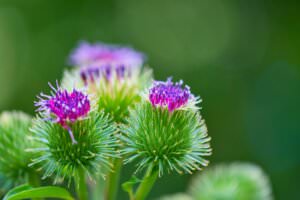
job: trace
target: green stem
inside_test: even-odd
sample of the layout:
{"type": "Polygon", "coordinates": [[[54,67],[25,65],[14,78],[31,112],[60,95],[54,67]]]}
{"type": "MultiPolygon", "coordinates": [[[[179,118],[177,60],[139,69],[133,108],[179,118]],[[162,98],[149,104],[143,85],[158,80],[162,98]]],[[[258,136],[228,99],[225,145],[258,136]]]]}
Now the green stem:
{"type": "Polygon", "coordinates": [[[114,166],[114,170],[108,174],[107,186],[106,191],[106,195],[105,200],[114,200],[116,199],[118,190],[120,177],[122,165],[122,159],[116,158],[113,163],[114,166]]]}
{"type": "Polygon", "coordinates": [[[88,200],[88,195],[87,186],[85,178],[85,173],[83,169],[81,167],[78,172],[77,184],[76,187],[77,189],[77,193],[79,200],[88,200]]]}
{"type": "Polygon", "coordinates": [[[28,182],[31,186],[35,187],[39,187],[40,185],[40,178],[38,174],[34,172],[31,172],[28,176],[28,182]]]}
{"type": "MultiPolygon", "coordinates": [[[[41,184],[39,175],[34,171],[30,172],[32,173],[29,173],[28,177],[28,181],[29,185],[33,186],[34,187],[39,187],[41,184]]],[[[42,198],[34,198],[31,200],[42,200],[42,198]]]]}
{"type": "Polygon", "coordinates": [[[147,171],[142,181],[137,189],[135,196],[135,200],[144,200],[149,193],[153,186],[155,182],[158,177],[158,171],[156,170],[152,170],[154,169],[150,166],[147,171]]]}
{"type": "Polygon", "coordinates": [[[104,200],[104,190],[106,181],[103,180],[101,176],[97,177],[96,184],[94,184],[91,186],[92,192],[92,200],[104,200]]]}
{"type": "Polygon", "coordinates": [[[135,200],[134,194],[132,190],[128,192],[129,198],[131,200],[135,200]]]}

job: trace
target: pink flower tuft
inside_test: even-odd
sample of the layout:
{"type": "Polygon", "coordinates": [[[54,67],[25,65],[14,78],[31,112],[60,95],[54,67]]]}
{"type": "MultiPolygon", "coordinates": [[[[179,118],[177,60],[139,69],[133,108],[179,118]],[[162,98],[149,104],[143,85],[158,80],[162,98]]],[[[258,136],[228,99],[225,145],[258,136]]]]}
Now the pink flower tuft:
{"type": "Polygon", "coordinates": [[[151,103],[155,108],[158,104],[158,106],[167,107],[170,112],[171,112],[177,109],[186,104],[191,96],[192,96],[190,90],[188,86],[182,87],[183,82],[182,81],[174,83],[172,82],[171,78],[168,78],[166,82],[159,81],[155,81],[152,87],[149,92],[149,99],[151,103]]]}
{"type": "Polygon", "coordinates": [[[87,96],[81,92],[75,89],[71,93],[66,90],[62,90],[57,83],[57,88],[54,88],[49,82],[49,85],[53,91],[51,96],[41,93],[38,97],[39,101],[34,104],[38,107],[38,111],[46,114],[46,120],[50,119],[55,123],[59,123],[61,126],[69,131],[71,138],[73,143],[77,143],[68,124],[76,122],[79,119],[86,116],[90,110],[90,102],[87,96]]]}

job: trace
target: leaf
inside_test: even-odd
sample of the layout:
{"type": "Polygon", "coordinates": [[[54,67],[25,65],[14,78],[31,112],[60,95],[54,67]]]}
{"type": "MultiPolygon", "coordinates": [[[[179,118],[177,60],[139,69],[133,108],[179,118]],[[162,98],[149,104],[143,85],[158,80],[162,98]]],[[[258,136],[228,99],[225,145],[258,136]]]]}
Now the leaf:
{"type": "Polygon", "coordinates": [[[130,178],[131,179],[122,184],[122,188],[125,192],[130,193],[132,192],[132,189],[134,185],[141,182],[142,181],[135,176],[133,176],[130,178]]]}
{"type": "Polygon", "coordinates": [[[72,200],[74,199],[66,189],[59,187],[53,186],[49,186],[39,187],[33,188],[32,186],[25,184],[12,189],[7,193],[3,199],[4,200],[18,200],[32,198],[58,198],[68,200],[72,200]]]}
{"type": "Polygon", "coordinates": [[[142,181],[135,176],[132,176],[128,181],[122,184],[122,189],[126,192],[128,193],[130,200],[133,200],[134,199],[133,188],[134,185],[141,182],[142,181]]]}
{"type": "Polygon", "coordinates": [[[25,190],[32,189],[32,187],[30,185],[26,184],[22,185],[16,187],[12,189],[8,192],[7,193],[4,198],[3,200],[6,200],[6,197],[11,196],[17,193],[25,190]]]}

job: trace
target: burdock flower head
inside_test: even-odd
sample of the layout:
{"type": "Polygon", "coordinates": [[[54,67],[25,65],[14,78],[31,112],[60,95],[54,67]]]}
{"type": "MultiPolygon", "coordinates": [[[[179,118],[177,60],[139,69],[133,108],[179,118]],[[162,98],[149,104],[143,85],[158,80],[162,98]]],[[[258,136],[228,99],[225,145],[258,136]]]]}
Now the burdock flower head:
{"type": "Polygon", "coordinates": [[[165,107],[171,112],[177,109],[183,108],[188,105],[189,100],[195,109],[195,105],[197,102],[198,98],[196,98],[191,94],[190,89],[187,85],[183,87],[183,81],[178,81],[180,82],[173,83],[171,78],[168,78],[166,82],[160,81],[155,81],[149,92],[149,99],[151,103],[154,107],[160,106],[161,107],[165,107]]]}
{"type": "Polygon", "coordinates": [[[52,89],[51,95],[40,94],[39,101],[35,103],[38,108],[39,116],[34,120],[32,129],[33,137],[39,145],[39,147],[31,150],[38,154],[33,161],[31,165],[40,163],[44,172],[44,178],[55,175],[55,182],[67,177],[68,178],[74,177],[75,179],[83,174],[88,174],[91,178],[93,174],[102,173],[103,168],[106,170],[111,170],[112,166],[110,162],[111,158],[118,157],[118,153],[115,150],[117,146],[116,139],[112,137],[116,130],[114,125],[109,117],[102,112],[98,112],[92,109],[92,104],[88,95],[81,91],[76,89],[68,90],[62,88],[57,84],[56,88],[50,85],[52,89]]]}
{"type": "Polygon", "coordinates": [[[0,175],[3,179],[3,186],[8,188],[15,185],[27,182],[31,178],[36,176],[34,169],[28,167],[31,161],[32,153],[26,151],[26,149],[34,147],[34,142],[30,139],[30,135],[29,129],[31,125],[31,116],[19,111],[11,111],[9,112],[4,112],[0,114],[0,175]]]}
{"type": "Polygon", "coordinates": [[[85,85],[95,83],[100,77],[110,81],[115,78],[120,79],[127,78],[132,75],[135,71],[140,69],[144,62],[145,58],[144,54],[140,53],[129,47],[119,46],[100,43],[91,44],[87,42],[81,42],[77,48],[71,53],[70,60],[70,64],[79,67],[79,73],[81,78],[85,85]]]}
{"type": "Polygon", "coordinates": [[[209,162],[203,157],[210,155],[211,151],[209,143],[210,138],[207,135],[207,130],[196,105],[200,100],[192,95],[188,86],[183,86],[183,82],[174,83],[169,79],[165,82],[155,81],[149,91],[145,96],[145,101],[135,107],[137,108],[131,110],[127,125],[122,126],[123,136],[121,136],[125,146],[123,151],[128,157],[125,162],[137,161],[137,171],[149,166],[151,166],[158,171],[159,177],[165,172],[176,171],[179,173],[185,172],[190,173],[195,170],[200,170],[201,166],[206,166],[209,162]]]}
{"type": "Polygon", "coordinates": [[[249,200],[269,200],[273,199],[269,180],[261,168],[255,165],[247,163],[234,163],[230,164],[222,164],[206,170],[206,171],[197,175],[192,182],[189,189],[189,193],[193,199],[209,200],[213,199],[234,200],[246,199],[249,200]]]}
{"type": "Polygon", "coordinates": [[[56,123],[58,123],[69,132],[71,138],[73,143],[77,143],[70,128],[68,124],[76,122],[77,120],[86,116],[90,110],[90,102],[87,95],[75,89],[71,92],[69,92],[60,88],[57,81],[57,88],[53,87],[49,82],[49,85],[52,89],[51,96],[41,93],[38,97],[40,101],[36,102],[35,105],[39,107],[38,111],[44,112],[45,116],[46,116],[46,120],[51,120],[56,123]]]}
{"type": "Polygon", "coordinates": [[[98,106],[99,110],[103,110],[111,115],[116,122],[123,122],[125,117],[128,115],[128,109],[140,100],[139,93],[147,87],[152,79],[152,73],[149,69],[142,68],[145,58],[143,54],[127,47],[102,44],[101,43],[95,44],[82,43],[71,55],[71,63],[78,67],[73,70],[65,72],[62,82],[64,87],[71,88],[75,86],[86,88],[89,94],[92,94],[98,98],[98,106]]]}

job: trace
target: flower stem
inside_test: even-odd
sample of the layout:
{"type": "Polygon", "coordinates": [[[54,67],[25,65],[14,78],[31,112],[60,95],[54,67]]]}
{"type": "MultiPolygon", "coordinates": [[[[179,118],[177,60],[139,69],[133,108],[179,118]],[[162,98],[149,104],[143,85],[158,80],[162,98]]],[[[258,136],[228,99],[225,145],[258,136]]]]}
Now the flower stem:
{"type": "Polygon", "coordinates": [[[81,167],[78,172],[77,183],[77,187],[76,185],[77,190],[77,194],[79,199],[82,200],[88,200],[88,196],[87,185],[86,183],[84,170],[81,167]]]}
{"type": "Polygon", "coordinates": [[[31,172],[28,176],[28,182],[31,186],[36,187],[40,186],[40,178],[37,173],[33,172],[31,172]]]}
{"type": "Polygon", "coordinates": [[[106,195],[105,200],[114,200],[116,199],[119,185],[119,181],[121,172],[122,164],[122,159],[118,158],[116,158],[113,163],[114,165],[114,171],[109,173],[107,182],[106,195]]]}
{"type": "Polygon", "coordinates": [[[106,181],[103,180],[101,176],[97,177],[96,184],[92,184],[91,186],[92,192],[91,190],[92,198],[90,199],[95,200],[105,200],[104,196],[105,192],[105,185],[106,181]]]}
{"type": "MultiPolygon", "coordinates": [[[[39,187],[41,183],[40,182],[40,178],[38,174],[34,171],[30,172],[32,173],[29,173],[28,177],[28,181],[29,185],[31,185],[33,187],[39,187]]],[[[33,198],[35,199],[31,199],[34,200],[42,200],[42,198],[33,198]]]]}
{"type": "Polygon", "coordinates": [[[158,176],[158,171],[153,169],[150,165],[142,181],[137,189],[135,196],[135,200],[144,200],[149,193],[153,186],[158,176]]]}

